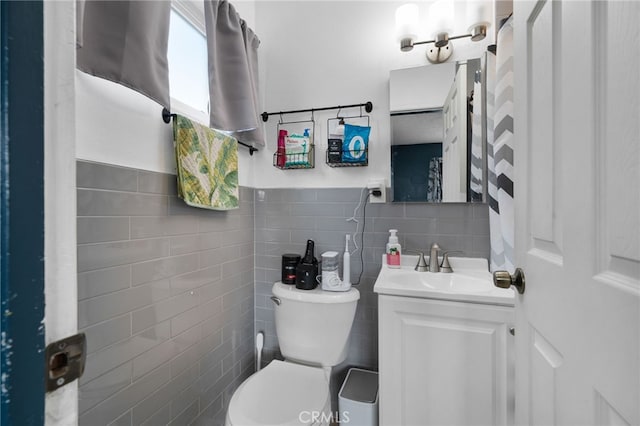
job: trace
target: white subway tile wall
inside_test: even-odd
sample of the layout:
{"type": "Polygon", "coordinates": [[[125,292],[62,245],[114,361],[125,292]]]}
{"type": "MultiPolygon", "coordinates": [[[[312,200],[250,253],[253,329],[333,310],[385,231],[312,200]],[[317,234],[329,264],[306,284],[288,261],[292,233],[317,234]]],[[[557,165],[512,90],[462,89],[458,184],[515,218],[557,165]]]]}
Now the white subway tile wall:
{"type": "Polygon", "coordinates": [[[226,212],[210,211],[188,207],[176,197],[175,176],[78,160],[77,170],[78,220],[78,267],[79,327],[87,336],[88,353],[85,374],[80,380],[79,425],[151,425],[224,424],[227,403],[236,387],[254,371],[254,218],[253,189],[241,188],[239,209],[226,212]]]}

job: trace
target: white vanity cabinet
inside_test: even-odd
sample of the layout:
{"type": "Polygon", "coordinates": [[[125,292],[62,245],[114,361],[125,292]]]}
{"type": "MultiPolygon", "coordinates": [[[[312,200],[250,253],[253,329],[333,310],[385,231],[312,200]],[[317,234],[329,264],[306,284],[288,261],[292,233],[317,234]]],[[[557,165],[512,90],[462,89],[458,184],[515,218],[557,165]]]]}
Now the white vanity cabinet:
{"type": "Polygon", "coordinates": [[[514,397],[513,368],[513,337],[510,332],[514,320],[513,306],[498,305],[379,294],[379,335],[380,425],[502,425],[513,424],[514,397]]]}

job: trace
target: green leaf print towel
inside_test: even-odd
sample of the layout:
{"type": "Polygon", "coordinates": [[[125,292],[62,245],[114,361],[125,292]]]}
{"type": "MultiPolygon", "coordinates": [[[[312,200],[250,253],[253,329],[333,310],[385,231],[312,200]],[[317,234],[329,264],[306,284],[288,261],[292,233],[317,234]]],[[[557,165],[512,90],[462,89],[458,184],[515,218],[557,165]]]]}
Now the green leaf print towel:
{"type": "Polygon", "coordinates": [[[239,191],[238,176],[237,139],[192,121],[178,114],[173,121],[174,141],[177,163],[178,196],[191,206],[216,210],[226,210],[238,208],[239,191]]]}

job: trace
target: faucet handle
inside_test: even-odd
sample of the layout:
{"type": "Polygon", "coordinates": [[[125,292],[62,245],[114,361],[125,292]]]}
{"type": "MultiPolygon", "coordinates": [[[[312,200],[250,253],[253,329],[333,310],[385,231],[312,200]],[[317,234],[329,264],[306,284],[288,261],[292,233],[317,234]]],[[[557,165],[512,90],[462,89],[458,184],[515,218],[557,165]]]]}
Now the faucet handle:
{"type": "Polygon", "coordinates": [[[419,259],[418,262],[415,267],[414,270],[420,272],[424,272],[428,271],[428,266],[423,252],[414,250],[403,250],[406,252],[414,253],[419,255],[419,259]]]}
{"type": "Polygon", "coordinates": [[[454,271],[453,270],[450,265],[449,260],[449,254],[454,253],[464,253],[461,251],[457,250],[453,250],[451,251],[447,251],[443,254],[443,258],[442,263],[440,267],[440,271],[443,273],[451,273],[454,271]]]}
{"type": "Polygon", "coordinates": [[[420,252],[419,253],[419,259],[417,264],[414,269],[416,271],[420,272],[424,272],[428,271],[428,265],[424,256],[424,253],[420,252]]]}

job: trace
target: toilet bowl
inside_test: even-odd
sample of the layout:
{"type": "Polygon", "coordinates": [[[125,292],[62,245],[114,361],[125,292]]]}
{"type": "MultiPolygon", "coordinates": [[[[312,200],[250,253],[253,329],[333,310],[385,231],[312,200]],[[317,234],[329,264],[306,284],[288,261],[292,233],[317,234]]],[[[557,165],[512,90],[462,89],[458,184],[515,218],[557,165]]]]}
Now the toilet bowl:
{"type": "Polygon", "coordinates": [[[263,369],[246,379],[235,391],[229,403],[226,419],[226,426],[276,425],[280,426],[301,425],[324,426],[331,423],[331,401],[329,386],[331,367],[340,364],[346,357],[346,348],[360,294],[354,287],[345,292],[330,292],[317,288],[313,290],[303,290],[278,282],[272,287],[276,332],[281,352],[286,361],[274,360],[263,369]]]}
{"type": "Polygon", "coordinates": [[[235,392],[230,402],[226,420],[226,426],[279,425],[328,425],[331,411],[330,402],[329,385],[325,369],[318,367],[314,367],[274,360],[267,366],[243,382],[235,392]]]}

